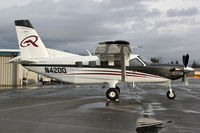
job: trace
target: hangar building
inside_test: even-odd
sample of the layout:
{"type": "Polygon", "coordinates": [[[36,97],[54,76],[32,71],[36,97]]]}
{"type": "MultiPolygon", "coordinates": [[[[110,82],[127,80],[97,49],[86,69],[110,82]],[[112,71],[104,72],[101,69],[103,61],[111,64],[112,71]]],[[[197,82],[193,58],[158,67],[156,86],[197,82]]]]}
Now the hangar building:
{"type": "Polygon", "coordinates": [[[23,67],[21,66],[23,65],[17,64],[7,63],[9,60],[19,55],[20,53],[20,51],[15,49],[0,49],[0,85],[6,86],[11,85],[17,85],[32,84],[36,84],[38,81],[38,74],[37,74],[33,72],[29,71],[23,67]]]}

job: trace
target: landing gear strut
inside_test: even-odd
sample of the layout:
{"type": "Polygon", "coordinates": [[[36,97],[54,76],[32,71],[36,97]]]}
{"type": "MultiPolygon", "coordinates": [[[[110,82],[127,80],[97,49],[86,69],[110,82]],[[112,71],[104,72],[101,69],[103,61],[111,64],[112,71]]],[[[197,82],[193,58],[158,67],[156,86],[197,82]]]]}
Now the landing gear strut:
{"type": "Polygon", "coordinates": [[[167,93],[167,97],[170,99],[174,99],[176,96],[175,92],[173,91],[171,87],[171,83],[169,83],[169,91],[167,93]]]}
{"type": "Polygon", "coordinates": [[[106,96],[108,100],[113,101],[119,101],[120,90],[119,87],[116,86],[116,88],[109,88],[106,93],[106,96]]]}

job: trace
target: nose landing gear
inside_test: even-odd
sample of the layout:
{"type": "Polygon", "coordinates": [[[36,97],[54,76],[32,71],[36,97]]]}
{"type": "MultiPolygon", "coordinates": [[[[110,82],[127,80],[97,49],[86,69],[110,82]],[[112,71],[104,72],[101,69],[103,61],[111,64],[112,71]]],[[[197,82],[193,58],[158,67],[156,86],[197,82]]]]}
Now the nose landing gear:
{"type": "Polygon", "coordinates": [[[172,100],[173,99],[177,96],[176,95],[174,91],[173,91],[171,87],[171,83],[169,83],[169,91],[167,93],[167,97],[172,100]]]}

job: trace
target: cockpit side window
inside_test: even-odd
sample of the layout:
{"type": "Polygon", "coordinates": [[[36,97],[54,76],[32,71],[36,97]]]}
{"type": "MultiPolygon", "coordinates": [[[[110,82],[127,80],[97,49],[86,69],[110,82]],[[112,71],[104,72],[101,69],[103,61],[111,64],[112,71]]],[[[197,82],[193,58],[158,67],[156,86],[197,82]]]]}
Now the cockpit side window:
{"type": "Polygon", "coordinates": [[[143,65],[136,57],[135,59],[131,59],[129,62],[129,66],[143,66],[143,65]]]}
{"type": "Polygon", "coordinates": [[[138,56],[139,59],[143,61],[146,65],[152,64],[152,62],[147,58],[143,56],[138,56]]]}

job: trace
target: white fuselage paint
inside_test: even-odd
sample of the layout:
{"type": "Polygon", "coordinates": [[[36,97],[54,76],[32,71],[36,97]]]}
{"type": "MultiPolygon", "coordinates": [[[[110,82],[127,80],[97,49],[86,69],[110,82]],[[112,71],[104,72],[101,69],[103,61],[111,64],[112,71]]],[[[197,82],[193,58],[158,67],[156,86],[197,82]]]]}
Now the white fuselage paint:
{"type": "MultiPolygon", "coordinates": [[[[90,61],[96,61],[96,62],[99,67],[99,58],[96,56],[82,56],[76,55],[78,56],[64,57],[59,57],[38,59],[38,63],[30,64],[26,66],[25,67],[30,70],[50,77],[66,82],[74,83],[78,84],[97,83],[108,83],[111,81],[121,81],[121,70],[119,69],[111,68],[91,67],[75,67],[74,64],[79,61],[83,62],[83,65],[88,65],[89,60],[90,61]]],[[[126,71],[126,81],[129,82],[156,82],[158,83],[171,81],[168,79],[160,76],[134,71],[126,71]]],[[[131,59],[136,58],[138,57],[136,56],[132,56],[131,59]]]]}

